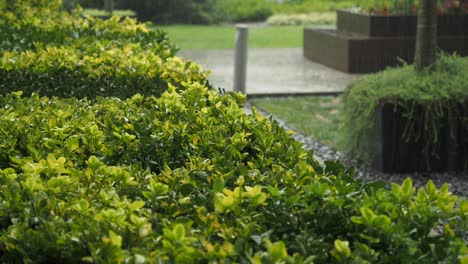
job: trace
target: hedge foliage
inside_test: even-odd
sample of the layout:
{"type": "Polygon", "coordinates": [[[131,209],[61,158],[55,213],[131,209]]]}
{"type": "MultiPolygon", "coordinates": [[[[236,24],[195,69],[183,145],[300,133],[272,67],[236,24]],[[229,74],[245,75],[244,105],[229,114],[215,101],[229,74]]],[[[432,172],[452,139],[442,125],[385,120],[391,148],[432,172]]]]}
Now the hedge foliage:
{"type": "MultiPolygon", "coordinates": [[[[274,1],[266,0],[114,0],[115,7],[119,9],[130,9],[135,11],[139,20],[144,21],[151,21],[155,23],[172,24],[210,24],[224,22],[247,21],[264,21],[272,12],[272,7],[278,5],[274,1]]],[[[87,8],[103,8],[103,1],[95,0],[67,0],[68,6],[73,2],[87,8]]]]}
{"type": "Polygon", "coordinates": [[[151,21],[157,23],[169,24],[174,23],[178,24],[182,23],[195,24],[205,24],[218,22],[220,17],[215,11],[215,9],[218,4],[219,0],[160,0],[156,1],[152,0],[116,0],[115,5],[119,8],[131,9],[135,11],[139,19],[143,21],[151,21]]]}
{"type": "Polygon", "coordinates": [[[0,97],[0,227],[0,258],[2,262],[72,263],[86,261],[98,263],[155,262],[199,263],[208,261],[270,263],[322,263],[411,262],[417,259],[424,263],[444,262],[451,263],[459,262],[468,252],[462,238],[467,228],[468,202],[451,195],[446,184],[439,190],[431,182],[417,192],[408,178],[402,185],[392,184],[391,189],[380,183],[365,184],[353,178],[353,171],[331,162],[323,168],[277,124],[257,114],[246,116],[241,106],[245,98],[235,94],[221,96],[199,84],[189,84],[182,92],[172,88],[158,98],[136,95],[129,99],[98,98],[94,101],[40,97],[36,94],[31,97],[21,97],[19,92],[0,97]]]}
{"type": "Polygon", "coordinates": [[[43,95],[68,97],[72,96],[79,97],[112,96],[129,97],[136,93],[151,95],[161,94],[167,87],[168,82],[178,87],[182,82],[191,81],[206,82],[207,72],[202,71],[200,65],[183,60],[174,56],[177,50],[163,32],[149,30],[147,26],[127,18],[122,21],[117,17],[105,21],[89,17],[81,17],[79,8],[71,13],[62,11],[53,4],[47,6],[28,5],[23,1],[17,1],[9,11],[0,13],[0,37],[2,41],[0,45],[0,93],[23,90],[27,95],[37,91],[43,95]]]}
{"type": "Polygon", "coordinates": [[[272,10],[273,3],[267,0],[219,0],[216,7],[217,7],[216,11],[223,14],[223,19],[232,22],[259,21],[265,21],[273,13],[272,10]]]}
{"type": "MultiPolygon", "coordinates": [[[[441,125],[445,123],[447,117],[451,117],[464,127],[460,128],[465,136],[468,132],[467,112],[468,106],[468,81],[465,76],[468,69],[468,59],[455,55],[439,54],[436,64],[431,68],[422,73],[416,72],[413,65],[405,65],[395,68],[390,68],[384,71],[366,76],[351,85],[345,93],[343,100],[343,106],[340,112],[341,125],[339,134],[341,147],[346,151],[352,153],[356,158],[369,162],[373,156],[375,117],[378,106],[387,103],[402,107],[406,111],[402,114],[408,117],[409,122],[413,122],[413,126],[407,126],[405,140],[413,142],[422,138],[426,139],[424,151],[428,151],[430,155],[438,155],[432,151],[438,143],[438,131],[441,125]],[[414,110],[418,108],[423,107],[423,112],[414,110]]],[[[466,139],[463,147],[468,146],[466,139]]]]}
{"type": "MultiPolygon", "coordinates": [[[[133,42],[123,36],[107,39],[91,35],[65,43],[23,43],[27,48],[2,50],[2,71],[30,79],[30,83],[11,77],[2,87],[2,92],[17,90],[19,82],[28,93],[13,92],[0,94],[0,263],[250,263],[410,263],[468,263],[468,249],[463,239],[468,227],[468,201],[452,196],[445,184],[438,190],[431,181],[417,191],[408,178],[402,184],[364,183],[355,179],[353,170],[328,160],[323,167],[277,123],[267,119],[254,110],[252,116],[244,113],[245,96],[232,93],[220,95],[199,81],[196,67],[171,56],[171,52],[161,55],[151,48],[143,48],[145,41],[133,42]],[[127,98],[92,96],[98,94],[79,87],[85,82],[101,84],[102,94],[117,95],[116,80],[126,84],[134,94],[127,98]],[[160,96],[137,94],[153,75],[167,88],[160,96]],[[80,89],[84,98],[41,97],[32,87],[41,83],[40,93],[68,97],[64,91],[80,89]],[[171,74],[142,68],[145,62],[154,63],[173,70],[171,74]],[[59,75],[69,86],[57,86],[59,75]]],[[[124,29],[104,30],[102,34],[121,34],[124,29]]],[[[54,26],[40,21],[30,28],[54,26]]],[[[16,12],[8,12],[7,16],[16,16],[16,12]]],[[[131,28],[137,34],[147,34],[131,28]]]]}
{"type": "MultiPolygon", "coordinates": [[[[156,23],[173,24],[210,24],[226,22],[236,22],[265,21],[271,14],[308,14],[312,12],[327,12],[334,11],[341,8],[349,8],[358,4],[362,6],[361,1],[349,0],[114,0],[114,5],[116,9],[130,9],[135,11],[139,19],[143,21],[151,21],[156,23]]],[[[104,8],[104,1],[100,0],[64,0],[65,6],[69,7],[78,4],[86,8],[104,8]]]]}

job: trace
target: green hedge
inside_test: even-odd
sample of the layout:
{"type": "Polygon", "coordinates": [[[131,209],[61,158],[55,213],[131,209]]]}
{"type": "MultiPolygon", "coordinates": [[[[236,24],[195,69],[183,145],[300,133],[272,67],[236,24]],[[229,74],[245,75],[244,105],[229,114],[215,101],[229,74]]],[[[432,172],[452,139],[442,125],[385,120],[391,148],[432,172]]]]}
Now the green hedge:
{"type": "Polygon", "coordinates": [[[202,73],[199,64],[184,61],[177,57],[171,57],[164,60],[152,51],[143,50],[139,44],[131,44],[122,48],[116,48],[111,46],[101,45],[96,41],[94,46],[91,41],[85,49],[71,46],[49,47],[40,51],[5,52],[0,61],[0,91],[4,92],[13,91],[23,91],[28,95],[34,92],[49,96],[70,97],[79,97],[114,96],[123,98],[130,97],[137,93],[149,95],[158,95],[167,89],[169,82],[181,88],[181,83],[194,81],[205,82],[207,73],[202,73]]]}
{"type": "Polygon", "coordinates": [[[151,30],[145,25],[128,18],[122,21],[117,17],[105,21],[89,17],[82,17],[80,8],[70,13],[56,9],[53,5],[40,8],[25,4],[21,0],[12,10],[0,13],[0,37],[2,41],[0,45],[0,94],[20,90],[28,94],[37,92],[42,95],[68,97],[84,97],[107,96],[130,97],[136,93],[151,95],[158,95],[168,88],[168,82],[179,88],[182,82],[198,81],[202,83],[206,82],[207,73],[197,64],[186,61],[174,56],[177,50],[169,40],[164,32],[151,30]]]}
{"type": "Polygon", "coordinates": [[[353,178],[353,171],[328,161],[325,170],[275,122],[271,122],[255,112],[249,117],[242,112],[243,96],[232,94],[221,96],[199,84],[189,84],[181,92],[172,87],[159,98],[136,95],[129,99],[98,98],[94,101],[40,97],[22,97],[17,93],[0,97],[0,244],[0,261],[4,263],[74,263],[83,261],[96,263],[149,262],[204,263],[208,262],[299,263],[369,263],[408,263],[417,260],[426,263],[467,261],[468,250],[462,238],[468,225],[468,202],[451,195],[446,184],[438,191],[432,182],[416,191],[408,178],[401,186],[393,183],[390,189],[381,183],[365,184],[353,178]]]}
{"type": "Polygon", "coordinates": [[[150,31],[148,25],[139,23],[136,20],[127,18],[122,21],[117,17],[107,20],[98,19],[90,16],[84,17],[80,16],[82,9],[76,9],[71,13],[53,10],[54,9],[42,9],[21,7],[13,11],[0,12],[0,35],[3,41],[0,44],[0,52],[11,50],[31,50],[42,49],[44,46],[77,45],[77,41],[81,46],[92,45],[92,41],[97,41],[118,47],[121,47],[131,43],[137,43],[146,49],[154,51],[164,58],[173,56],[177,50],[167,37],[166,33],[159,31],[150,31]],[[91,44],[86,42],[91,40],[91,44]]]}
{"type": "Polygon", "coordinates": [[[181,24],[179,23],[198,24],[204,24],[216,22],[219,17],[215,11],[214,13],[215,6],[218,4],[219,0],[160,0],[156,1],[152,0],[116,0],[115,3],[118,8],[132,9],[136,12],[139,19],[143,21],[151,21],[155,23],[171,24],[174,23],[181,24]]]}
{"type": "MultiPolygon", "coordinates": [[[[93,27],[90,32],[101,32],[67,42],[53,41],[37,42],[30,46],[2,50],[2,94],[0,98],[0,262],[5,263],[231,263],[361,263],[378,262],[467,263],[468,250],[463,239],[468,225],[468,202],[451,195],[446,184],[438,190],[431,181],[423,188],[416,190],[409,179],[402,184],[364,183],[353,178],[354,172],[337,163],[327,161],[324,168],[297,142],[290,138],[291,133],[254,111],[252,115],[245,115],[242,105],[246,96],[230,93],[222,96],[200,83],[204,77],[197,66],[171,56],[171,49],[155,51],[142,41],[128,41],[124,36],[104,38],[99,37],[114,32],[110,29],[101,31],[93,27]],[[91,99],[40,97],[36,90],[44,94],[84,97],[91,99]],[[140,95],[147,90],[162,92],[161,97],[140,95]],[[124,95],[126,99],[96,96],[101,95],[124,95]],[[28,93],[14,92],[21,86],[28,93]],[[158,85],[168,87],[163,93],[158,85]]],[[[58,20],[47,25],[31,16],[23,19],[31,22],[32,28],[57,27],[58,20]]],[[[19,9],[6,15],[17,16],[19,9]]],[[[30,40],[38,37],[24,33],[30,40]]],[[[47,14],[46,8],[38,13],[47,14]]]]}
{"type": "Polygon", "coordinates": [[[112,16],[127,17],[136,17],[136,13],[134,11],[127,9],[116,9],[112,11],[112,13],[102,9],[90,8],[88,8],[83,10],[83,14],[95,17],[104,18],[108,19],[112,16]]]}

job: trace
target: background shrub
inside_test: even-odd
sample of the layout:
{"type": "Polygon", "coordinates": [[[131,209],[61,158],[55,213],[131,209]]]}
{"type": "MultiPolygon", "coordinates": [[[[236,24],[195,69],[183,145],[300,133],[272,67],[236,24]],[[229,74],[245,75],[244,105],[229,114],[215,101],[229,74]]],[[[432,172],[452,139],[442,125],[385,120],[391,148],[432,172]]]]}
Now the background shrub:
{"type": "Polygon", "coordinates": [[[113,10],[112,14],[109,12],[102,9],[87,9],[83,10],[83,15],[87,15],[91,16],[98,17],[105,19],[107,19],[112,16],[127,17],[136,17],[136,13],[133,11],[129,9],[123,10],[121,9],[113,10]]]}
{"type": "MultiPolygon", "coordinates": [[[[250,22],[265,21],[271,14],[307,14],[315,12],[327,12],[334,11],[339,8],[347,8],[356,5],[356,0],[333,0],[329,1],[321,0],[288,0],[284,1],[268,0],[160,0],[137,0],[133,1],[125,0],[115,0],[115,9],[133,9],[137,14],[139,19],[143,21],[151,21],[160,24],[175,24],[179,23],[198,24],[205,24],[225,22],[250,22]]],[[[90,0],[65,0],[64,5],[68,8],[73,5],[80,4],[85,8],[100,9],[104,9],[104,1],[90,0]]]]}
{"type": "Polygon", "coordinates": [[[37,8],[19,2],[15,4],[14,11],[8,11],[0,14],[0,36],[3,40],[0,46],[0,93],[20,90],[28,94],[37,92],[43,95],[67,97],[73,96],[78,97],[112,96],[129,97],[136,93],[159,95],[168,87],[168,82],[179,88],[182,82],[198,81],[202,83],[206,82],[207,73],[202,71],[198,64],[187,62],[174,56],[177,50],[163,32],[149,30],[147,26],[127,18],[122,21],[116,17],[105,21],[89,17],[81,17],[79,8],[72,13],[60,11],[54,5],[49,8],[45,5],[37,8]]]}
{"type": "MultiPolygon", "coordinates": [[[[135,11],[139,20],[144,21],[149,21],[160,24],[175,24],[179,23],[190,24],[206,24],[222,22],[243,21],[261,21],[266,19],[271,13],[271,5],[268,0],[249,0],[245,1],[233,0],[134,0],[130,1],[126,0],[114,0],[115,8],[122,9],[131,9],[135,11]]],[[[67,5],[80,4],[86,8],[103,8],[103,1],[83,0],[75,1],[71,0],[67,5]]]]}
{"type": "Polygon", "coordinates": [[[51,8],[32,8],[27,5],[19,5],[14,7],[14,12],[9,11],[0,13],[0,35],[3,40],[0,44],[0,52],[7,51],[37,50],[42,49],[47,46],[78,46],[82,48],[93,45],[97,42],[109,46],[122,47],[128,44],[138,44],[144,49],[153,51],[163,58],[173,57],[177,50],[168,38],[164,32],[150,30],[145,24],[137,23],[137,21],[132,19],[125,19],[122,21],[117,18],[105,20],[81,16],[81,9],[77,9],[72,13],[64,12],[51,8]]]}
{"type": "Polygon", "coordinates": [[[171,83],[178,87],[184,82],[206,82],[206,73],[200,73],[201,69],[199,65],[190,62],[186,62],[176,57],[171,57],[164,60],[151,51],[146,51],[137,45],[129,45],[122,48],[116,48],[96,45],[89,45],[86,50],[68,46],[52,47],[35,52],[31,51],[15,52],[5,52],[0,63],[0,90],[4,92],[11,91],[22,91],[29,95],[34,92],[44,95],[64,97],[93,98],[97,96],[113,96],[124,98],[133,96],[136,92],[148,95],[160,95],[171,83]]]}
{"type": "Polygon", "coordinates": [[[150,21],[161,24],[183,23],[194,24],[204,24],[216,22],[216,19],[219,18],[214,11],[214,6],[218,0],[160,0],[156,1],[152,0],[137,0],[131,1],[125,0],[116,1],[116,7],[126,9],[131,9],[135,11],[139,19],[143,21],[150,21]]]}
{"type": "Polygon", "coordinates": [[[11,11],[18,11],[24,9],[22,8],[26,8],[47,9],[58,10],[62,8],[62,0],[52,0],[48,1],[40,0],[3,0],[4,3],[6,8],[11,11]]]}
{"type": "Polygon", "coordinates": [[[222,13],[225,19],[235,22],[246,22],[265,21],[272,13],[272,6],[270,1],[264,0],[219,0],[217,7],[218,12],[222,13]]]}
{"type": "Polygon", "coordinates": [[[135,1],[121,1],[116,3],[119,8],[128,8],[136,11],[139,19],[146,21],[151,21],[156,23],[169,24],[178,23],[201,24],[221,22],[258,21],[263,21],[272,13],[270,1],[266,0],[187,0],[161,0],[157,1],[149,0],[137,0],[135,1]]]}
{"type": "Polygon", "coordinates": [[[331,12],[313,12],[315,13],[299,14],[278,14],[270,16],[267,20],[268,25],[280,25],[278,26],[287,25],[321,25],[336,24],[336,14],[331,12]]]}

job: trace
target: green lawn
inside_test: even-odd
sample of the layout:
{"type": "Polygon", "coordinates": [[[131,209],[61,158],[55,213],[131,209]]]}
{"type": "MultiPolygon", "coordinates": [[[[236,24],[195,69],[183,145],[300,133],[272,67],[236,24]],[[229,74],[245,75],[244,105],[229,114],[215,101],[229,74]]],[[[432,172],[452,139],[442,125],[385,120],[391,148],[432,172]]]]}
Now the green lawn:
{"type": "Polygon", "coordinates": [[[338,120],[337,109],[340,103],[340,98],[331,96],[306,96],[302,97],[274,98],[258,98],[250,100],[252,104],[266,111],[283,120],[293,128],[327,145],[337,148],[337,142],[338,120]]]}
{"type": "MultiPolygon", "coordinates": [[[[234,26],[206,26],[184,25],[176,25],[172,26],[155,26],[152,28],[161,30],[168,32],[170,38],[177,44],[179,48],[188,50],[193,49],[223,49],[234,48],[235,30],[234,26]]],[[[252,27],[249,31],[249,48],[279,48],[302,47],[303,43],[303,27],[297,26],[269,26],[265,27],[252,27]]]]}

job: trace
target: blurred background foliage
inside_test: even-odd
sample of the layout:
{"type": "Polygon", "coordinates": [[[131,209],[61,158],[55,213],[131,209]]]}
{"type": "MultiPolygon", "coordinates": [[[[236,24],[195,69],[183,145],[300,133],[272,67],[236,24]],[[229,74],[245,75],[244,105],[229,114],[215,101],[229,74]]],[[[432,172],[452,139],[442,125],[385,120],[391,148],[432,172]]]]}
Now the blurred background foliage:
{"type": "MultiPolygon", "coordinates": [[[[290,14],[333,11],[338,8],[343,8],[352,6],[356,0],[114,0],[113,9],[133,10],[140,21],[149,21],[161,24],[216,24],[226,22],[253,22],[266,21],[267,18],[275,14],[290,14]]],[[[64,5],[68,10],[79,4],[86,9],[104,9],[105,5],[105,0],[63,0],[64,5]]]]}

